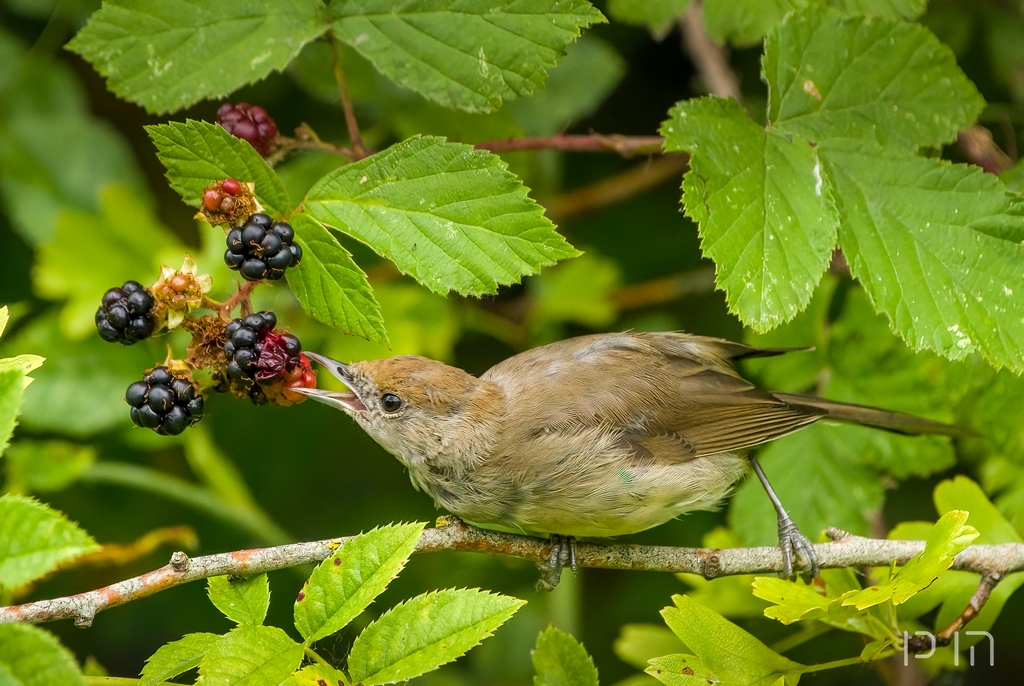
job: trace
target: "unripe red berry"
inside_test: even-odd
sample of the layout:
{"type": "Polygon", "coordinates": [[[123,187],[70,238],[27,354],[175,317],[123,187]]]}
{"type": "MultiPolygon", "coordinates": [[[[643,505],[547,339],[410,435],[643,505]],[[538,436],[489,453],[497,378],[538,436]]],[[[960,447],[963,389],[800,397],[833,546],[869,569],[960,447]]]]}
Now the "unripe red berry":
{"type": "Polygon", "coordinates": [[[227,178],[222,183],[222,189],[225,194],[232,196],[237,196],[241,191],[241,184],[236,180],[232,178],[227,178]]]}
{"type": "Polygon", "coordinates": [[[219,209],[222,199],[221,193],[214,189],[209,189],[204,192],[203,199],[203,206],[209,211],[213,212],[219,209]]]}

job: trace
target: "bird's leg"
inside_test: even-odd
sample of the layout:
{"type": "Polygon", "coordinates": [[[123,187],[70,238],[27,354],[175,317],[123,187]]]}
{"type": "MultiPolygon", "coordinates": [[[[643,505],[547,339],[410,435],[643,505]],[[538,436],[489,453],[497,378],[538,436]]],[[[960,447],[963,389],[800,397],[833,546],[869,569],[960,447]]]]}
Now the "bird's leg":
{"type": "Polygon", "coordinates": [[[538,563],[538,568],[542,574],[538,582],[538,590],[552,591],[559,583],[562,570],[568,563],[573,572],[577,572],[576,547],[575,537],[551,534],[549,538],[551,545],[548,561],[538,563]]]}
{"type": "Polygon", "coordinates": [[[778,524],[779,546],[782,552],[784,561],[782,577],[788,579],[794,579],[793,560],[795,556],[801,554],[806,558],[807,564],[802,576],[807,580],[819,576],[819,567],[816,555],[810,542],[800,531],[788,514],[775,493],[756,458],[751,458],[752,465],[775,509],[777,514],[778,524]]]}

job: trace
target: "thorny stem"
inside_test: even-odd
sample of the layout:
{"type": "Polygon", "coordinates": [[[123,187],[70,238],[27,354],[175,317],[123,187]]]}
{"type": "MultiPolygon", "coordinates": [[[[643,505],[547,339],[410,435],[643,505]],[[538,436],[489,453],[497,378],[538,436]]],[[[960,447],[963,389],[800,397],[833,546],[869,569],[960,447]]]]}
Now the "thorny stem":
{"type": "Polygon", "coordinates": [[[346,124],[349,136],[356,159],[360,159],[366,156],[369,152],[363,145],[351,100],[349,95],[345,78],[341,63],[340,51],[337,41],[329,37],[332,54],[333,70],[339,93],[339,99],[343,107],[346,124]]]}
{"type": "Polygon", "coordinates": [[[203,298],[202,307],[215,311],[223,321],[227,322],[231,320],[231,311],[236,307],[242,305],[242,310],[245,315],[251,314],[252,310],[250,296],[252,292],[263,281],[245,281],[236,292],[225,301],[221,302],[205,297],[203,298]]]}
{"type": "MultiPolygon", "coordinates": [[[[174,553],[168,566],[103,588],[75,595],[0,608],[0,623],[37,623],[73,618],[77,626],[89,627],[97,613],[195,580],[224,575],[245,576],[322,561],[355,537],[347,537],[216,554],[189,559],[183,552],[174,553]]],[[[629,570],[697,573],[709,579],[727,575],[776,573],[782,570],[783,560],[779,547],[716,549],[577,542],[576,557],[579,567],[629,570]]],[[[469,526],[454,518],[442,518],[438,527],[424,530],[415,548],[417,553],[451,550],[496,554],[539,562],[548,561],[552,545],[549,539],[485,530],[469,526]]],[[[832,528],[828,532],[833,542],[813,545],[821,568],[863,567],[905,564],[923,551],[925,541],[869,539],[832,528]]],[[[951,568],[991,575],[1024,571],[1024,544],[972,545],[955,557],[951,568]]]]}
{"type": "Polygon", "coordinates": [[[730,66],[722,47],[714,43],[708,35],[703,21],[701,3],[695,2],[689,6],[681,20],[681,25],[684,47],[711,93],[722,98],[732,98],[738,102],[742,102],[742,96],[737,76],[730,66]]]}

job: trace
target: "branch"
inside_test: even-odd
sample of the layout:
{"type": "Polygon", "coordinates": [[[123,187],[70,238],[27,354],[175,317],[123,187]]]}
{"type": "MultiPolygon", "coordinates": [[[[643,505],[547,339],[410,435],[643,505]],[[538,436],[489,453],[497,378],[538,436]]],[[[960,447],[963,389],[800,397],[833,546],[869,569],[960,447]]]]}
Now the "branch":
{"type": "Polygon", "coordinates": [[[742,96],[737,76],[730,66],[722,47],[713,42],[707,33],[703,22],[701,4],[695,2],[689,6],[681,22],[684,47],[711,93],[722,98],[732,98],[738,102],[742,102],[742,96]]]}
{"type": "Polygon", "coordinates": [[[625,200],[645,190],[677,177],[688,167],[689,156],[681,153],[669,155],[636,165],[620,173],[592,184],[569,191],[552,199],[546,205],[553,216],[563,221],[568,217],[605,207],[625,200]]]}
{"type": "MultiPolygon", "coordinates": [[[[183,552],[174,553],[169,564],[157,570],[98,589],[75,595],[0,608],[0,623],[38,623],[73,618],[77,627],[89,627],[97,613],[185,583],[220,575],[248,576],[299,565],[321,562],[355,537],[351,536],[190,558],[183,552]]],[[[778,547],[716,549],[581,542],[576,543],[576,559],[579,567],[700,574],[708,579],[729,575],[781,572],[784,563],[778,547]]],[[[488,553],[547,563],[552,547],[548,539],[484,530],[464,524],[456,518],[440,518],[437,527],[424,531],[414,552],[421,553],[448,550],[488,553]]],[[[831,527],[828,533],[834,542],[814,545],[821,568],[865,567],[904,564],[923,551],[925,542],[863,538],[831,527]]],[[[951,568],[991,575],[1003,575],[1024,570],[1024,544],[974,545],[957,555],[951,568]]]]}
{"type": "Polygon", "coordinates": [[[643,154],[657,154],[662,152],[663,138],[659,136],[626,136],[617,134],[605,135],[592,133],[588,135],[578,135],[560,134],[556,136],[509,139],[476,143],[474,147],[495,152],[550,149],[583,152],[614,152],[626,157],[643,154]]]}
{"type": "Polygon", "coordinates": [[[342,105],[345,117],[346,125],[353,150],[357,158],[365,157],[369,153],[363,145],[352,103],[350,99],[344,74],[341,63],[341,58],[337,41],[329,36],[329,42],[331,47],[333,60],[333,69],[339,92],[339,99],[342,105]]]}
{"type": "Polygon", "coordinates": [[[974,125],[960,132],[957,138],[956,144],[961,153],[972,163],[983,168],[986,172],[998,175],[1013,166],[1013,160],[994,142],[991,132],[982,126],[974,125]]]}
{"type": "Polygon", "coordinates": [[[990,571],[984,573],[977,589],[970,599],[966,608],[948,626],[933,637],[929,635],[914,636],[908,639],[907,646],[910,652],[924,652],[936,646],[947,646],[952,642],[955,634],[978,615],[986,603],[996,586],[1005,574],[998,571],[990,571]]]}

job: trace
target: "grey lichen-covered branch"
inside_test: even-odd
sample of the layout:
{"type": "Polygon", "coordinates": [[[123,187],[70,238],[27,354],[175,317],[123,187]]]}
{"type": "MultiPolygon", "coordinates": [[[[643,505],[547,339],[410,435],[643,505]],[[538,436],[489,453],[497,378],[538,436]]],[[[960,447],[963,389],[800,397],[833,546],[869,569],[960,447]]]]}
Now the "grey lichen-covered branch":
{"type": "MultiPolygon", "coordinates": [[[[248,576],[288,567],[320,562],[350,541],[352,536],[190,558],[181,552],[174,553],[169,564],[157,570],[101,588],[75,595],[0,608],[0,623],[38,623],[72,618],[77,626],[89,627],[98,612],[189,582],[221,575],[248,576]]],[[[579,542],[575,546],[578,567],[648,571],[695,573],[709,579],[727,575],[781,572],[783,559],[777,547],[719,549],[579,542]]],[[[415,552],[466,551],[495,554],[546,563],[551,554],[551,541],[542,538],[483,530],[451,518],[439,520],[439,527],[424,530],[415,552]]],[[[833,542],[814,545],[821,568],[888,566],[892,562],[902,565],[924,550],[924,542],[873,539],[856,536],[837,529],[828,530],[833,542]]],[[[997,578],[1024,569],[1024,544],[972,545],[957,556],[951,568],[997,578]]]]}

